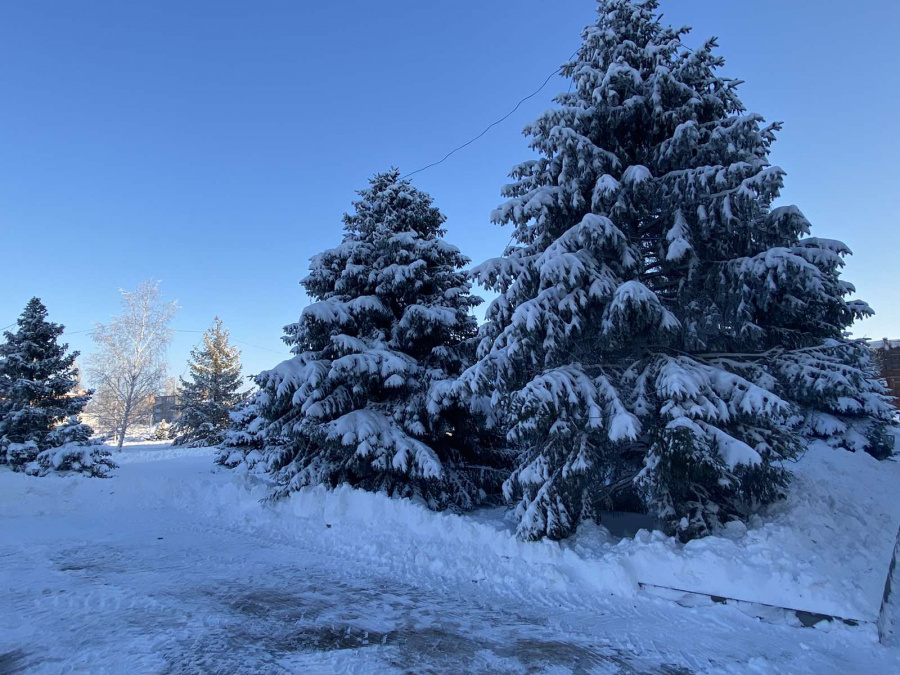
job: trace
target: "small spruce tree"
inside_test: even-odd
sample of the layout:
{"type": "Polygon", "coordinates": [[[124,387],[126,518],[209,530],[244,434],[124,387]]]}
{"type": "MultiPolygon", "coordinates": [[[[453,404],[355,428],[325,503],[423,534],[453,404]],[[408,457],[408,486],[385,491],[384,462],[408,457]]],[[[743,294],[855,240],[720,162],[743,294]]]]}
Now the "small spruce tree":
{"type": "Polygon", "coordinates": [[[66,353],[69,345],[57,343],[65,327],[47,321],[47,310],[38,298],[31,298],[17,322],[17,332],[5,332],[5,340],[0,346],[0,464],[8,464],[13,470],[35,475],[45,475],[52,472],[81,472],[96,476],[106,476],[115,465],[109,458],[110,454],[98,444],[89,441],[93,431],[78,418],[90,398],[90,392],[77,393],[79,378],[75,362],[79,352],[66,353]]]}
{"type": "Polygon", "coordinates": [[[243,398],[240,392],[241,380],[240,351],[231,345],[229,333],[219,318],[215,317],[212,327],[202,337],[202,347],[192,349],[189,365],[190,380],[181,379],[181,415],[175,425],[177,435],[175,445],[208,446],[219,444],[230,422],[229,414],[243,398]]]}
{"type": "Polygon", "coordinates": [[[173,425],[168,422],[164,418],[157,426],[154,432],[154,440],[171,440],[172,438],[173,425]]]}
{"type": "Polygon", "coordinates": [[[476,279],[501,295],[488,309],[477,362],[461,379],[478,396],[490,395],[509,421],[507,437],[517,453],[516,467],[504,486],[506,497],[518,505],[520,537],[563,539],[603,509],[637,502],[658,515],[670,531],[685,539],[703,535],[730,519],[741,519],[783,494],[789,477],[780,460],[794,456],[811,434],[880,457],[887,453],[885,427],[893,413],[864,346],[844,337],[851,322],[872,312],[865,303],[848,299],[854,287],[838,278],[848,249],[840,242],[807,237],[810,225],[796,207],[773,208],[785,172],[769,163],[768,152],[779,126],[746,111],[737,94],[738,81],[722,77],[714,39],[688,50],[680,41],[689,29],[673,29],[661,23],[656,0],[599,0],[597,23],[586,27],[578,54],[561,69],[573,87],[525,130],[538,156],[515,167],[493,221],[513,225],[513,241],[502,256],[475,269],[476,279]]]}
{"type": "Polygon", "coordinates": [[[429,195],[414,188],[396,169],[376,175],[354,204],[354,212],[344,216],[345,232],[341,245],[313,257],[309,275],[301,283],[315,302],[304,309],[299,322],[286,327],[284,339],[296,356],[257,377],[261,415],[269,422],[264,432],[267,460],[281,486],[281,494],[309,485],[348,485],[401,497],[420,497],[432,508],[467,508],[484,499],[496,477],[483,469],[490,459],[477,455],[477,435],[466,415],[429,413],[429,388],[459,374],[465,365],[466,341],[476,334],[476,322],[470,310],[481,301],[472,294],[463,269],[469,260],[443,239],[445,219],[429,195]]]}

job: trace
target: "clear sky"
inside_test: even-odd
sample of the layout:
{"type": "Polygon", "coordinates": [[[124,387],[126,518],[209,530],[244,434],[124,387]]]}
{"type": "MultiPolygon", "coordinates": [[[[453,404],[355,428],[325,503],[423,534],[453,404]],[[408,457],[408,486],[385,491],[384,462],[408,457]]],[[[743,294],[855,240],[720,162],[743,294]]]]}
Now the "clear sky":
{"type": "MultiPolygon", "coordinates": [[[[247,373],[271,367],[287,352],[280,340],[282,326],[297,319],[307,300],[299,284],[311,255],[340,241],[342,214],[371,174],[397,164],[405,172],[430,163],[505,113],[577,49],[581,27],[594,19],[594,0],[300,1],[161,0],[156,2],[7,0],[0,9],[0,328],[14,321],[31,295],[43,298],[52,318],[79,332],[118,310],[118,291],[149,277],[161,279],[163,292],[181,305],[173,327],[202,331],[218,313],[241,344],[247,373]]],[[[859,335],[900,337],[896,268],[899,241],[900,80],[896,44],[900,5],[896,0],[758,0],[752,3],[715,0],[663,0],[664,21],[696,28],[689,43],[717,34],[728,75],[746,80],[741,93],[749,109],[785,123],[772,159],[789,172],[782,202],[798,204],[813,224],[815,235],[843,239],[856,252],[845,273],[879,315],[856,327],[859,335]]],[[[488,222],[509,168],[529,155],[521,130],[566,84],[556,79],[503,124],[444,164],[414,177],[448,217],[449,238],[476,262],[500,254],[510,232],[488,222]]],[[[172,373],[180,374],[198,334],[178,332],[170,351],[172,373]]],[[[86,353],[93,347],[86,331],[68,336],[70,344],[86,353]]]]}

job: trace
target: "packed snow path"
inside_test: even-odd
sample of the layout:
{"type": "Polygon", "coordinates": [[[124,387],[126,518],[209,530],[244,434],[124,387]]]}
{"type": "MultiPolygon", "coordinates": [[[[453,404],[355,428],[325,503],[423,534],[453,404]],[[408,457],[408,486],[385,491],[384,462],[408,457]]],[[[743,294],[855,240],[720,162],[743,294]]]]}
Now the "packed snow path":
{"type": "Polygon", "coordinates": [[[527,581],[499,584],[492,578],[457,583],[458,575],[448,573],[443,583],[410,559],[373,556],[365,540],[387,533],[357,532],[358,547],[326,543],[320,531],[299,537],[289,527],[258,528],[226,511],[264,509],[247,495],[241,503],[201,501],[217,488],[225,494],[235,483],[227,472],[212,473],[210,456],[126,464],[108,481],[0,475],[0,578],[0,673],[110,672],[149,673],[423,672],[446,673],[692,673],[697,672],[900,673],[898,650],[878,645],[871,630],[833,627],[828,631],[762,623],[732,607],[718,605],[688,608],[640,594],[630,597],[595,597],[584,587],[526,595],[527,581]]]}

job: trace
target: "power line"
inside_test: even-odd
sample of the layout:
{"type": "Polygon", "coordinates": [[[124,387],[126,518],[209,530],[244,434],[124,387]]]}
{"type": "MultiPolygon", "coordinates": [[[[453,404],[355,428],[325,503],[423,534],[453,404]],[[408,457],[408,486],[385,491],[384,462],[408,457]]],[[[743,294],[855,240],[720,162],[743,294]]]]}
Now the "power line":
{"type": "MultiPolygon", "coordinates": [[[[191,359],[188,359],[186,362],[183,370],[178,379],[183,379],[185,375],[191,364],[191,359]]],[[[197,349],[202,341],[202,337],[197,339],[197,341],[191,351],[193,354],[193,350],[197,349]]],[[[199,332],[197,331],[177,331],[180,332],[199,332]]]]}
{"type": "MultiPolygon", "coordinates": [[[[285,352],[278,350],[254,344],[240,339],[232,338],[234,342],[249,346],[253,348],[283,355],[285,355],[285,352]]],[[[85,329],[74,331],[65,331],[65,335],[71,335],[92,332],[99,328],[105,327],[105,324],[98,324],[95,328],[85,329]]],[[[180,329],[169,329],[174,332],[181,333],[186,333],[201,334],[207,332],[204,330],[180,329]]],[[[199,339],[196,345],[195,343],[195,347],[199,345],[199,339]]]]}
{"type": "MultiPolygon", "coordinates": [[[[401,178],[404,179],[438,165],[445,161],[454,154],[470,145],[481,138],[490,130],[507,119],[515,113],[523,103],[540,93],[553,77],[560,73],[564,66],[560,66],[549,74],[540,86],[536,90],[520,99],[516,104],[514,108],[507,113],[502,117],[490,124],[476,136],[447,153],[444,157],[439,160],[408,173],[401,178]]],[[[569,61],[576,56],[578,49],[569,57],[569,61]]]]}
{"type": "Polygon", "coordinates": [[[250,343],[242,340],[234,339],[235,342],[259,349],[279,354],[285,354],[282,351],[261,346],[250,343]]]}
{"type": "MultiPolygon", "coordinates": [[[[405,179],[435,166],[440,165],[456,153],[472,144],[481,138],[494,127],[502,123],[516,112],[523,103],[540,93],[554,76],[560,73],[564,66],[561,65],[548,75],[542,83],[536,90],[520,99],[509,112],[486,127],[476,136],[450,151],[439,160],[422,167],[406,174],[401,178],[405,179]]],[[[235,339],[234,341],[254,348],[281,354],[284,352],[235,339]]],[[[99,323],[95,328],[85,329],[74,331],[64,331],[68,335],[80,334],[91,332],[104,325],[99,323]]],[[[186,333],[204,333],[204,330],[170,329],[175,332],[186,333]]],[[[571,61],[579,50],[572,53],[567,61],[571,61]]],[[[13,326],[14,322],[0,330],[5,330],[13,326]]]]}
{"type": "MultiPolygon", "coordinates": [[[[521,99],[516,103],[515,107],[502,117],[488,125],[483,131],[468,141],[448,152],[444,157],[437,161],[422,167],[404,175],[402,178],[405,179],[442,163],[454,154],[470,145],[481,138],[491,129],[507,119],[516,112],[523,103],[540,93],[553,77],[561,72],[564,66],[560,66],[550,74],[536,90],[521,99]]],[[[694,49],[686,45],[679,40],[678,45],[694,53],[694,49]]],[[[575,50],[566,61],[570,61],[575,57],[579,50],[575,50]]],[[[571,81],[567,92],[571,93],[571,81]]]]}
{"type": "MultiPolygon", "coordinates": [[[[257,345],[240,339],[232,338],[234,342],[242,344],[258,349],[280,354],[284,355],[284,352],[277,350],[257,345]]],[[[188,333],[205,333],[206,331],[199,330],[171,329],[175,332],[188,333]]]]}

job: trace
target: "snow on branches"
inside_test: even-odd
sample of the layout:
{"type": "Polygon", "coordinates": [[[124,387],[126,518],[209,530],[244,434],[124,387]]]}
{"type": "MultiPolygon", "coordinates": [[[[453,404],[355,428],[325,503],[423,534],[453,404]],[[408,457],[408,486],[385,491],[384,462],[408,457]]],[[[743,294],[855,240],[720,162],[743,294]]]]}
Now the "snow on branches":
{"type": "MultiPolygon", "coordinates": [[[[470,310],[481,301],[470,293],[470,285],[462,269],[469,260],[442,238],[444,217],[428,197],[392,171],[376,175],[354,204],[354,212],[344,216],[345,232],[341,245],[312,257],[310,274],[301,282],[314,302],[304,309],[298,323],[287,326],[285,340],[296,356],[257,377],[259,414],[265,419],[265,465],[273,471],[284,492],[313,484],[337,485],[344,483],[401,496],[417,496],[434,508],[467,508],[484,498],[483,474],[468,467],[476,459],[472,447],[478,436],[466,411],[429,412],[429,388],[458,374],[468,362],[469,343],[477,330],[470,310]]],[[[222,461],[233,464],[237,455],[222,461]]]]}
{"type": "Polygon", "coordinates": [[[5,340],[0,346],[0,464],[8,464],[13,470],[40,476],[55,472],[78,472],[104,478],[116,465],[109,459],[109,453],[91,440],[92,430],[77,418],[90,399],[90,392],[78,392],[79,379],[75,362],[78,352],[66,353],[69,346],[57,343],[65,327],[47,321],[47,310],[38,298],[32,298],[17,322],[17,332],[5,332],[5,340]]]}
{"type": "Polygon", "coordinates": [[[562,538],[603,509],[638,500],[684,539],[705,534],[731,519],[741,519],[782,495],[789,476],[780,461],[801,451],[805,435],[823,436],[842,446],[884,457],[891,410],[865,348],[844,338],[847,326],[870,311],[864,303],[848,299],[854,288],[839,277],[847,247],[840,242],[808,237],[810,225],[796,207],[772,208],[785,172],[769,164],[768,153],[779,126],[746,111],[737,94],[738,81],[722,77],[714,39],[690,51],[680,41],[689,29],[671,29],[658,20],[656,1],[599,0],[597,22],[584,30],[582,47],[561,72],[572,81],[572,89],[525,130],[538,157],[514,167],[493,221],[513,228],[513,241],[501,257],[474,268],[473,277],[498,295],[480,332],[479,360],[460,377],[474,402],[490,396],[519,459],[503,490],[518,506],[520,536],[562,538]]]}

